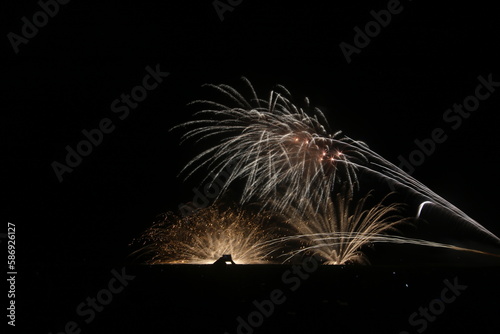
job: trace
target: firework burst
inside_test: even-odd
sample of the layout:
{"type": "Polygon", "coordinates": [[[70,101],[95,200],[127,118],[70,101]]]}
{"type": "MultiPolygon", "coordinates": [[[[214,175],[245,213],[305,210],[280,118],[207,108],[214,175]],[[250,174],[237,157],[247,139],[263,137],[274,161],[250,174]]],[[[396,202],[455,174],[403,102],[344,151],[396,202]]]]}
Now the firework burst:
{"type": "Polygon", "coordinates": [[[290,228],[292,232],[291,235],[271,241],[277,243],[294,240],[298,241],[301,247],[284,254],[285,262],[297,255],[304,253],[313,254],[321,259],[324,264],[370,263],[361,249],[380,237],[391,238],[385,233],[397,231],[395,225],[409,221],[401,215],[402,204],[393,203],[388,205],[383,204],[389,195],[374,205],[368,207],[367,202],[371,196],[371,192],[356,202],[344,187],[342,192],[337,193],[334,200],[329,202],[318,211],[311,202],[302,213],[295,210],[290,210],[287,215],[290,228]]]}
{"type": "MultiPolygon", "coordinates": [[[[210,108],[196,113],[206,119],[192,121],[179,125],[183,127],[195,127],[183,135],[183,140],[192,139],[199,141],[214,137],[219,138],[219,142],[198,155],[187,164],[183,171],[189,171],[187,178],[201,167],[207,166],[216,177],[230,164],[233,171],[225,185],[224,190],[235,180],[242,179],[246,182],[241,198],[241,204],[255,200],[261,202],[263,206],[281,212],[288,209],[292,203],[300,207],[304,197],[315,204],[316,209],[326,204],[336,181],[347,181],[351,190],[357,182],[356,166],[366,159],[362,152],[353,148],[351,141],[342,137],[340,132],[329,134],[326,129],[328,125],[321,111],[316,108],[311,108],[306,98],[304,109],[292,103],[289,92],[282,86],[271,92],[268,100],[258,98],[249,81],[244,79],[251,93],[251,98],[247,99],[233,88],[226,85],[208,85],[225,95],[235,106],[230,106],[206,100],[193,102],[206,105],[210,108]]],[[[364,143],[356,143],[362,147],[364,143]]]]}
{"type": "Polygon", "coordinates": [[[231,254],[233,259],[237,264],[260,263],[271,263],[273,259],[273,254],[276,248],[265,242],[279,236],[276,229],[270,227],[270,217],[260,213],[253,214],[237,209],[223,209],[211,206],[200,210],[189,216],[180,217],[168,212],[142,235],[139,242],[144,245],[136,254],[147,259],[146,262],[150,264],[171,264],[175,263],[196,264],[211,264],[225,254],[231,254]]]}

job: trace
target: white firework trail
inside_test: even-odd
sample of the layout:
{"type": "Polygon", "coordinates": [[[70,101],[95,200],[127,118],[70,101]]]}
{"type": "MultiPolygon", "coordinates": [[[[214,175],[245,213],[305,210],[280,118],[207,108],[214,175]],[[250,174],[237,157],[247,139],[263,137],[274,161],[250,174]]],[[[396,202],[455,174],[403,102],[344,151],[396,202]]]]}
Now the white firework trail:
{"type": "MultiPolygon", "coordinates": [[[[426,199],[420,205],[418,214],[420,215],[423,205],[430,203],[441,207],[470,224],[480,231],[492,241],[500,247],[500,239],[494,234],[445,199],[434,192],[422,183],[409,175],[401,169],[364,145],[360,145],[355,141],[351,139],[352,143],[351,149],[357,149],[367,158],[368,162],[366,165],[361,165],[354,162],[348,162],[355,165],[358,170],[363,170],[380,177],[398,186],[400,186],[412,192],[421,196],[426,199]]],[[[345,139],[350,140],[347,136],[345,139]]]]}
{"type": "Polygon", "coordinates": [[[364,246],[368,244],[385,243],[405,245],[413,245],[426,247],[450,249],[451,250],[468,252],[496,257],[500,257],[500,255],[479,250],[426,240],[414,238],[408,238],[403,236],[362,232],[335,232],[331,233],[319,233],[289,236],[276,239],[265,243],[266,245],[271,244],[279,244],[297,240],[305,242],[309,245],[289,252],[282,255],[280,257],[286,256],[283,263],[302,253],[312,253],[319,256],[325,260],[324,264],[345,264],[350,263],[365,264],[369,264],[369,260],[361,250],[355,250],[355,246],[364,246]],[[351,246],[350,251],[344,253],[344,256],[338,256],[338,253],[332,257],[324,256],[329,254],[324,250],[345,247],[346,244],[351,246]]]}

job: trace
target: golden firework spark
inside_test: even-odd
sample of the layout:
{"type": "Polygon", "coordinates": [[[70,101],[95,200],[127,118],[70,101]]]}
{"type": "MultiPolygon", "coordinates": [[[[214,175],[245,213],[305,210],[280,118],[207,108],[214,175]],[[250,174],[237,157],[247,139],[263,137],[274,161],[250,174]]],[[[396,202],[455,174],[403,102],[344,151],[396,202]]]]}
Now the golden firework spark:
{"type": "Polygon", "coordinates": [[[251,213],[238,209],[222,209],[215,206],[211,206],[197,211],[190,216],[180,217],[169,212],[159,221],[146,231],[140,239],[145,246],[136,253],[147,258],[146,262],[150,264],[182,263],[189,264],[211,264],[224,255],[230,254],[236,264],[265,263],[272,263],[274,259],[274,253],[276,247],[265,242],[278,237],[279,228],[269,228],[271,216],[260,213],[251,213]]]}

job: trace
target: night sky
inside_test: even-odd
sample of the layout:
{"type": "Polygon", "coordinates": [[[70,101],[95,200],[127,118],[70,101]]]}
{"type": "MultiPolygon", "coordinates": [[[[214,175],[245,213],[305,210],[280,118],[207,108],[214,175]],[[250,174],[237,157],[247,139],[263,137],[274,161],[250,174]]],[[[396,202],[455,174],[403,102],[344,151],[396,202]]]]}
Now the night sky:
{"type": "Polygon", "coordinates": [[[60,9],[28,39],[23,37],[24,16],[29,22],[42,7],[35,1],[4,3],[4,81],[2,132],[5,140],[3,224],[15,223],[17,244],[19,323],[28,322],[31,316],[20,311],[25,307],[30,312],[43,305],[61,318],[37,320],[43,330],[58,332],[77,304],[107,281],[111,269],[129,263],[130,243],[161,214],[193,199],[192,188],[199,185],[199,178],[183,182],[176,174],[199,151],[191,142],[179,146],[181,131],[168,131],[171,127],[189,119],[197,109],[186,104],[199,98],[214,98],[213,92],[201,87],[206,83],[223,83],[242,88],[241,76],[247,77],[263,97],[278,83],[288,88],[298,102],[306,97],[326,114],[333,131],[342,130],[347,136],[367,142],[370,148],[396,164],[417,149],[416,141],[426,141],[437,128],[441,140],[412,175],[494,233],[500,235],[497,208],[499,177],[500,74],[498,70],[500,21],[492,5],[455,3],[440,7],[420,1],[358,1],[347,4],[327,4],[322,2],[234,1],[230,10],[218,13],[212,2],[163,2],[115,1],[91,3],[76,1],[58,5],[60,9]],[[68,147],[75,149],[88,132],[101,126],[106,131],[87,155],[59,179],[54,170],[54,162],[65,164],[68,147]],[[341,45],[355,48],[357,31],[389,6],[393,13],[389,22],[346,58],[341,45]],[[483,81],[482,95],[489,93],[466,117],[446,111],[474,94],[483,81]],[[151,88],[139,103],[119,101],[153,72],[160,73],[145,83],[151,88]],[[488,76],[493,83],[488,88],[483,85],[488,76]]]}

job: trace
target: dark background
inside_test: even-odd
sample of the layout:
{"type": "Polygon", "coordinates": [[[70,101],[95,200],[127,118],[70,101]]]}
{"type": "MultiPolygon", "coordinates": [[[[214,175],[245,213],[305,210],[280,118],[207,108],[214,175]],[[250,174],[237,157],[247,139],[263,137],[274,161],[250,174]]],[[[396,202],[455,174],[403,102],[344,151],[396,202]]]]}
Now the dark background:
{"type": "MultiPolygon", "coordinates": [[[[403,10],[348,64],[339,47],[340,42],[353,43],[355,25],[361,28],[372,19],[370,11],[388,8],[386,1],[334,4],[323,2],[247,1],[224,13],[225,19],[221,22],[211,2],[147,2],[131,1],[87,2],[73,1],[61,7],[58,14],[15,54],[8,40],[4,37],[4,74],[2,130],[6,143],[4,165],[5,224],[9,221],[16,224],[17,242],[19,323],[30,323],[31,332],[61,330],[65,322],[74,317],[74,307],[104,286],[110,278],[110,270],[128,263],[129,243],[151,224],[157,215],[192,199],[197,180],[184,182],[175,176],[197,150],[191,145],[179,146],[179,132],[168,132],[171,127],[190,118],[195,109],[185,105],[195,99],[212,96],[200,86],[205,83],[226,83],[241,88],[240,76],[247,76],[263,96],[276,84],[284,84],[298,100],[306,96],[325,112],[332,128],[369,144],[372,149],[395,163],[400,153],[406,157],[416,148],[413,140],[427,138],[435,127],[445,128],[448,137],[413,175],[494,233],[500,235],[496,209],[499,159],[499,92],[495,92],[455,131],[441,119],[444,111],[473,93],[480,75],[500,81],[498,39],[500,25],[495,9],[489,5],[457,3],[442,6],[422,1],[402,1],[403,10]],[[60,184],[50,164],[54,161],[64,162],[66,145],[73,147],[84,138],[80,131],[96,128],[102,118],[111,118],[116,127],[60,184]],[[142,82],[148,65],[154,68],[157,64],[170,75],[123,121],[109,109],[111,102],[142,82]]],[[[23,16],[30,17],[41,8],[35,1],[4,3],[4,31],[20,34],[23,16]]]]}

